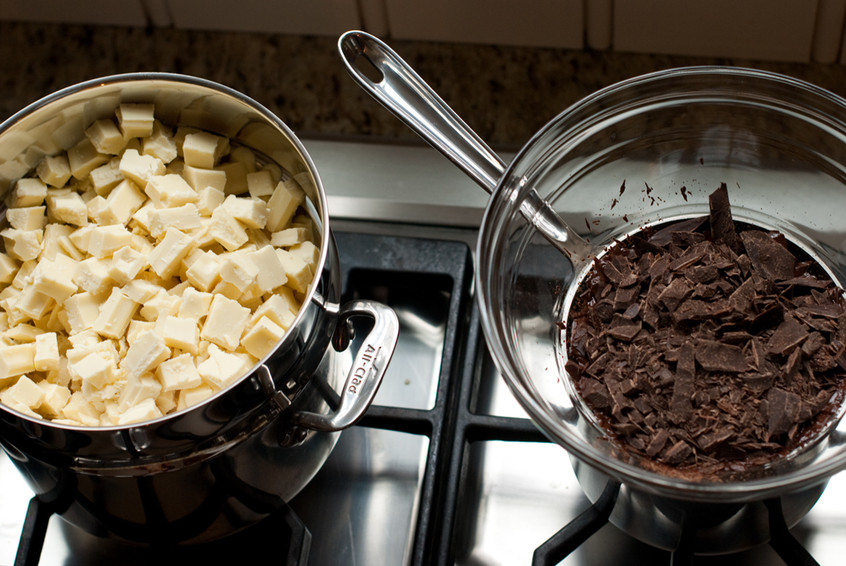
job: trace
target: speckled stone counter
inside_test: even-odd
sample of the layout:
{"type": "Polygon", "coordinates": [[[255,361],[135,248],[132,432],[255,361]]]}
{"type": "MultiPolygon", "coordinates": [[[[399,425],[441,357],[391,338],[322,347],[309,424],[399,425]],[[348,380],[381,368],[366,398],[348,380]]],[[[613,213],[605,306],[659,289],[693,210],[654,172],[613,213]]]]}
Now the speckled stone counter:
{"type": "MultiPolygon", "coordinates": [[[[195,75],[226,84],[258,100],[284,119],[300,136],[360,136],[416,140],[416,136],[368,96],[345,73],[336,50],[336,38],[288,36],[181,30],[44,25],[0,22],[0,117],[5,118],[24,106],[62,87],[107,74],[141,71],[167,71],[195,75]]],[[[522,146],[536,130],[569,105],[597,89],[629,77],[659,69],[696,64],[738,65],[773,70],[813,82],[846,96],[846,66],[704,59],[602,52],[398,41],[386,39],[487,142],[499,147],[522,146]]]]}

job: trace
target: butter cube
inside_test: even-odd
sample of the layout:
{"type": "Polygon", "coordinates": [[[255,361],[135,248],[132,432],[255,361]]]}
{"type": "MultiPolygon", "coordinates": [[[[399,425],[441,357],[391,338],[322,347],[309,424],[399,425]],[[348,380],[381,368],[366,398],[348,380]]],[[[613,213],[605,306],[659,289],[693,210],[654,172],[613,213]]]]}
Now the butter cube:
{"type": "Polygon", "coordinates": [[[57,254],[54,260],[42,259],[32,272],[32,286],[36,291],[51,297],[60,303],[77,292],[77,286],[73,280],[79,264],[74,260],[62,254],[57,254]]]}
{"type": "Polygon", "coordinates": [[[258,198],[272,195],[275,185],[272,173],[267,168],[246,174],[246,181],[249,193],[252,198],[258,199],[258,198]]]}
{"type": "Polygon", "coordinates": [[[147,398],[129,407],[117,417],[117,425],[125,425],[149,421],[161,417],[163,413],[159,409],[154,398],[147,398]]]}
{"type": "Polygon", "coordinates": [[[77,286],[93,295],[102,295],[111,289],[117,283],[110,277],[111,261],[108,259],[90,257],[78,263],[76,271],[73,277],[73,281],[77,286]]]}
{"type": "Polygon", "coordinates": [[[223,191],[211,186],[206,187],[198,190],[197,206],[200,213],[205,216],[211,216],[214,210],[223,203],[226,195],[223,191]]]}
{"type": "Polygon", "coordinates": [[[123,412],[147,399],[154,401],[160,394],[162,390],[162,386],[158,379],[152,374],[149,373],[134,377],[127,379],[119,396],[117,407],[119,411],[123,412]]]}
{"type": "Polygon", "coordinates": [[[197,320],[189,318],[182,318],[175,316],[168,315],[159,319],[157,326],[157,330],[163,338],[167,346],[173,348],[185,351],[195,355],[198,353],[198,335],[197,320]]]}
{"type": "Polygon", "coordinates": [[[179,296],[170,294],[162,288],[154,297],[146,301],[142,306],[139,314],[146,320],[150,321],[154,321],[158,320],[162,317],[170,315],[174,315],[178,312],[179,306],[179,296]]]}
{"type": "Polygon", "coordinates": [[[123,137],[127,139],[138,137],[145,137],[151,135],[153,131],[154,119],[154,105],[143,103],[122,103],[116,110],[116,115],[123,137]]]}
{"type": "Polygon", "coordinates": [[[298,207],[304,202],[305,194],[303,190],[294,182],[290,181],[280,181],[275,188],[268,202],[268,212],[266,224],[266,228],[272,232],[276,232],[281,230],[287,226],[293,217],[298,207]]]}
{"type": "Polygon", "coordinates": [[[78,230],[84,230],[88,226],[77,228],[66,224],[48,223],[45,227],[43,231],[42,251],[40,257],[42,259],[55,259],[56,255],[61,254],[72,258],[77,261],[83,260],[84,256],[83,252],[86,248],[80,249],[74,242],[77,238],[71,238],[78,230]]]}
{"type": "Polygon", "coordinates": [[[28,207],[10,208],[6,210],[6,217],[12,228],[20,230],[39,230],[45,227],[47,223],[47,219],[45,214],[46,208],[43,206],[28,207]]]}
{"type": "Polygon", "coordinates": [[[214,167],[223,155],[229,152],[229,143],[226,138],[206,132],[196,132],[185,135],[182,145],[182,153],[186,166],[210,169],[214,167]]]}
{"type": "Polygon", "coordinates": [[[63,304],[70,330],[71,334],[76,334],[92,328],[99,314],[100,308],[100,303],[90,292],[81,292],[74,295],[65,300],[63,304]]]}
{"type": "Polygon", "coordinates": [[[233,195],[228,195],[222,205],[231,215],[234,218],[249,228],[260,229],[264,229],[267,219],[267,206],[262,199],[240,198],[233,195]]]}
{"type": "Polygon", "coordinates": [[[259,274],[259,267],[251,258],[251,254],[240,252],[233,252],[225,255],[223,261],[223,266],[220,272],[221,278],[224,282],[228,283],[234,286],[242,293],[254,282],[259,274]]]}
{"type": "Polygon", "coordinates": [[[71,175],[78,180],[83,180],[95,168],[107,162],[111,158],[107,155],[99,152],[94,146],[89,139],[85,138],[67,151],[67,157],[71,175]]]}
{"type": "Polygon", "coordinates": [[[27,261],[36,259],[42,250],[42,245],[43,230],[19,230],[11,228],[7,228],[0,232],[5,244],[6,252],[12,257],[20,261],[27,261]]]}
{"type": "Polygon", "coordinates": [[[169,392],[161,392],[155,401],[156,405],[163,414],[167,414],[176,409],[177,405],[177,396],[178,392],[174,391],[169,392]]]}
{"type": "Polygon", "coordinates": [[[30,372],[35,371],[35,363],[36,343],[29,343],[25,344],[0,346],[0,380],[24,374],[30,372]]]}
{"type": "Polygon", "coordinates": [[[123,153],[120,161],[119,168],[124,177],[128,179],[140,187],[145,187],[149,179],[155,176],[160,176],[165,174],[165,166],[163,162],[155,156],[149,155],[142,155],[135,149],[128,148],[123,153]]]}
{"type": "Polygon", "coordinates": [[[276,249],[275,252],[284,270],[287,277],[287,285],[295,291],[301,293],[305,293],[312,280],[313,275],[309,266],[302,258],[284,249],[276,249]]]}
{"type": "Polygon", "coordinates": [[[246,356],[224,351],[214,344],[210,344],[208,348],[208,358],[197,365],[198,372],[204,380],[219,389],[227,387],[245,375],[256,362],[246,356]]]}
{"type": "Polygon", "coordinates": [[[118,155],[124,149],[126,142],[121,132],[115,123],[109,119],[99,119],[92,123],[85,131],[86,136],[97,151],[104,154],[118,155]]]}
{"type": "Polygon", "coordinates": [[[152,371],[161,363],[170,357],[170,350],[159,335],[154,331],[141,332],[130,345],[125,357],[120,361],[120,366],[126,373],[128,378],[139,377],[145,373],[152,371]]]}
{"type": "Polygon", "coordinates": [[[215,392],[212,388],[205,384],[202,384],[197,387],[190,389],[183,389],[178,392],[177,410],[181,410],[196,405],[212,396],[215,392]]]}
{"type": "Polygon", "coordinates": [[[188,203],[183,205],[169,208],[155,209],[150,212],[149,219],[149,230],[151,235],[155,238],[160,237],[166,230],[169,227],[175,228],[185,232],[196,229],[201,227],[201,218],[196,205],[193,203],[188,203]]]}
{"type": "Polygon", "coordinates": [[[182,300],[179,306],[178,315],[180,319],[190,319],[195,323],[207,315],[211,304],[212,298],[211,293],[199,291],[193,287],[187,287],[182,296],[182,300]]]}
{"type": "Polygon", "coordinates": [[[191,187],[198,192],[207,188],[212,188],[223,193],[226,183],[226,172],[222,170],[216,169],[195,167],[185,164],[182,170],[182,175],[191,187]]]}
{"type": "Polygon", "coordinates": [[[13,280],[18,270],[18,263],[13,259],[4,253],[0,252],[0,283],[7,284],[13,280]]]}
{"type": "Polygon", "coordinates": [[[0,400],[5,404],[14,408],[21,406],[31,409],[35,409],[39,407],[44,397],[44,393],[42,389],[28,377],[24,375],[19,378],[16,383],[5,390],[0,395],[0,400]]]}
{"type": "Polygon", "coordinates": [[[282,328],[286,330],[290,327],[294,320],[299,309],[299,303],[294,297],[290,289],[286,287],[281,287],[257,308],[253,315],[253,321],[259,320],[264,316],[282,328]]]}
{"type": "Polygon", "coordinates": [[[188,389],[194,388],[202,384],[202,379],[194,363],[194,359],[191,354],[185,353],[165,361],[160,364],[155,372],[161,383],[163,391],[170,391],[188,389]]]}
{"type": "Polygon", "coordinates": [[[87,253],[90,236],[95,227],[92,225],[88,225],[77,228],[55,224],[49,224],[45,229],[45,248],[47,247],[46,242],[48,238],[48,233],[53,230],[57,231],[56,237],[67,236],[76,249],[87,253]]]}
{"type": "Polygon", "coordinates": [[[126,285],[133,281],[140,271],[144,269],[147,265],[147,259],[145,255],[127,246],[116,251],[112,256],[109,271],[109,277],[119,285],[126,285]]]}
{"type": "Polygon", "coordinates": [[[157,244],[148,258],[149,263],[151,267],[160,277],[165,278],[169,277],[176,273],[182,260],[192,247],[193,243],[192,238],[175,228],[168,228],[163,239],[157,244]]]}
{"type": "Polygon", "coordinates": [[[17,324],[11,328],[5,329],[2,333],[2,337],[10,340],[15,343],[27,343],[34,342],[37,336],[44,332],[31,324],[17,324]]]}
{"type": "Polygon", "coordinates": [[[276,324],[267,317],[261,317],[258,321],[244,336],[241,341],[241,345],[252,355],[258,359],[261,359],[273,350],[276,345],[285,335],[285,329],[276,324]]]}
{"type": "Polygon", "coordinates": [[[209,235],[216,241],[229,251],[237,250],[249,240],[248,234],[242,225],[223,207],[219,207],[213,211],[209,228],[209,235]]]}
{"type": "MultiPolygon", "coordinates": [[[[33,286],[27,286],[20,294],[14,306],[14,310],[36,321],[41,319],[54,307],[55,303],[53,298],[45,294],[40,292],[33,286]]],[[[15,323],[19,323],[23,321],[18,319],[15,323]]]]}
{"type": "Polygon", "coordinates": [[[79,360],[74,363],[69,364],[70,373],[75,376],[90,387],[99,389],[111,383],[117,378],[118,372],[113,359],[99,351],[95,350],[88,353],[79,360]]]}
{"type": "Polygon", "coordinates": [[[174,207],[197,201],[197,193],[180,175],[174,174],[165,174],[151,177],[143,190],[151,200],[159,206],[164,207],[174,207]]]}
{"type": "Polygon", "coordinates": [[[35,338],[36,349],[34,357],[34,363],[36,371],[44,371],[57,370],[59,367],[59,361],[60,357],[59,353],[57,336],[55,332],[48,332],[39,334],[35,338]]]}
{"type": "Polygon", "coordinates": [[[97,194],[106,197],[112,189],[121,182],[124,178],[120,170],[120,157],[114,157],[104,164],[92,170],[89,176],[92,187],[97,194]]]}
{"type": "Polygon", "coordinates": [[[155,121],[150,135],[142,140],[142,152],[148,155],[152,155],[158,158],[165,164],[171,163],[177,156],[177,145],[170,131],[159,122],[155,121]]]}
{"type": "Polygon", "coordinates": [[[70,390],[65,386],[44,380],[37,383],[43,394],[42,400],[38,408],[39,412],[48,418],[54,418],[60,415],[63,409],[69,401],[71,394],[70,390]]]}
{"type": "Polygon", "coordinates": [[[22,178],[16,182],[10,206],[17,207],[24,207],[39,206],[43,204],[48,192],[46,184],[40,180],[35,178],[22,178]]]}
{"type": "MultiPolygon", "coordinates": [[[[66,154],[59,154],[45,157],[36,167],[36,174],[40,180],[47,185],[59,188],[64,186],[71,177],[71,172],[69,162],[66,154]]],[[[44,188],[44,196],[46,196],[46,185],[44,188]]],[[[17,182],[26,181],[26,179],[22,179],[17,182]]]]}
{"type": "Polygon", "coordinates": [[[284,247],[286,248],[300,243],[304,241],[308,240],[308,230],[304,227],[290,227],[271,234],[271,244],[275,247],[284,247]]]}
{"type": "Polygon", "coordinates": [[[286,284],[288,280],[286,271],[275,250],[272,246],[265,246],[255,251],[249,253],[249,257],[258,268],[257,275],[255,280],[258,287],[262,292],[267,292],[286,284]]]}
{"type": "Polygon", "coordinates": [[[85,396],[80,390],[71,394],[70,398],[61,412],[62,417],[72,422],[87,426],[96,426],[100,424],[100,412],[95,409],[88,401],[85,396]]]}
{"type": "Polygon", "coordinates": [[[128,247],[132,238],[132,234],[121,224],[114,225],[98,226],[91,232],[88,244],[88,253],[92,256],[98,258],[105,258],[110,256],[124,247],[128,247]]]}
{"type": "Polygon", "coordinates": [[[122,287],[122,291],[130,298],[134,301],[140,304],[144,304],[158,294],[165,291],[161,287],[150,281],[142,279],[134,279],[122,287]]]}
{"type": "Polygon", "coordinates": [[[38,262],[34,260],[28,260],[21,264],[12,282],[12,286],[18,289],[22,289],[31,284],[32,280],[32,274],[38,262]]]}
{"type": "Polygon", "coordinates": [[[108,299],[101,305],[99,314],[93,325],[93,329],[99,334],[104,337],[116,339],[124,335],[127,328],[139,305],[125,294],[119,288],[114,287],[108,299]]]}
{"type": "Polygon", "coordinates": [[[88,222],[88,210],[85,202],[79,193],[71,191],[65,192],[57,192],[52,194],[48,193],[46,199],[48,213],[61,222],[78,226],[85,226],[88,222]]]}
{"type": "Polygon", "coordinates": [[[133,214],[143,206],[147,199],[144,193],[139,190],[134,183],[128,180],[124,180],[114,187],[106,198],[106,202],[104,213],[108,214],[107,219],[112,223],[126,225],[131,218],[133,214]]]}
{"type": "Polygon", "coordinates": [[[215,295],[200,335],[203,339],[208,340],[227,350],[235,350],[239,344],[250,315],[250,310],[240,305],[237,301],[229,299],[222,295],[215,295]]]}

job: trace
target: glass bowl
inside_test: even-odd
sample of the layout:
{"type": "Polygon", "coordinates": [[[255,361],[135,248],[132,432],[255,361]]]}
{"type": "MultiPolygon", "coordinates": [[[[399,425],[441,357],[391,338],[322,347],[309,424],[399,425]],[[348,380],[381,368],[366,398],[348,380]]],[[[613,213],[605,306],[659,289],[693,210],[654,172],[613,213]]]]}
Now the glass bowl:
{"type": "MultiPolygon", "coordinates": [[[[563,220],[599,253],[615,241],[652,224],[708,214],[708,195],[723,183],[727,184],[735,220],[778,230],[820,262],[841,288],[846,280],[846,103],[828,91],[786,76],[741,68],[697,67],[668,70],[631,79],[599,91],[566,110],[532,138],[511,163],[490,202],[481,227],[477,251],[477,281],[483,328],[492,356],[506,383],[539,428],[573,455],[577,474],[589,497],[595,501],[608,481],[623,485],[623,500],[644,502],[615,513],[625,530],[655,529],[655,508],[678,503],[674,512],[691,513],[690,504],[740,506],[776,498],[799,500],[785,505],[785,519],[794,523],[812,506],[830,476],[846,467],[846,424],[839,423],[841,408],[825,437],[806,450],[794,452],[753,475],[729,481],[684,479],[647,469],[621,455],[580,402],[564,368],[566,357],[565,338],[557,323],[567,320],[567,309],[581,275],[590,262],[574,262],[557,250],[528,223],[519,209],[533,188],[553,206],[563,220]],[[638,514],[639,507],[649,508],[649,518],[638,514]]],[[[752,543],[745,539],[726,547],[742,547],[752,543]]],[[[665,547],[671,540],[650,540],[665,547]]]]}

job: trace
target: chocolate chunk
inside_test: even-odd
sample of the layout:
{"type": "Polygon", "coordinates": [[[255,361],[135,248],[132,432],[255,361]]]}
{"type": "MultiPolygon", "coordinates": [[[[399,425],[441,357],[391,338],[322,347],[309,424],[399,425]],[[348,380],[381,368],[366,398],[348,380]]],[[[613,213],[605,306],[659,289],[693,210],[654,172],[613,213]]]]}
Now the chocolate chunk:
{"type": "Polygon", "coordinates": [[[749,370],[742,349],[735,345],[727,344],[710,340],[702,340],[696,343],[696,360],[705,370],[709,371],[739,373],[749,370]]]}
{"type": "Polygon", "coordinates": [[[793,278],[796,259],[794,255],[765,232],[757,230],[741,232],[740,237],[754,268],[767,278],[776,281],[783,281],[793,278]]]}
{"type": "Polygon", "coordinates": [[[692,449],[684,440],[680,440],[662,454],[662,460],[670,465],[676,465],[681,463],[693,453],[692,449]]]}
{"type": "Polygon", "coordinates": [[[797,394],[778,388],[772,388],[767,396],[767,407],[768,421],[767,440],[779,435],[787,433],[794,425],[798,423],[802,402],[801,397],[797,394]]]}
{"type": "Polygon", "coordinates": [[[714,242],[724,244],[731,249],[738,250],[739,246],[735,225],[732,216],[726,183],[722,183],[720,187],[709,195],[709,209],[710,213],[709,218],[711,232],[714,242]]]}
{"type": "Polygon", "coordinates": [[[672,421],[678,424],[690,419],[693,412],[692,400],[695,390],[695,355],[693,345],[687,341],[679,350],[677,366],[670,405],[670,416],[672,421]]]}
{"type": "Polygon", "coordinates": [[[809,334],[804,325],[791,316],[786,316],[770,338],[767,344],[767,349],[770,353],[774,353],[783,355],[787,353],[807,338],[809,334]]]}

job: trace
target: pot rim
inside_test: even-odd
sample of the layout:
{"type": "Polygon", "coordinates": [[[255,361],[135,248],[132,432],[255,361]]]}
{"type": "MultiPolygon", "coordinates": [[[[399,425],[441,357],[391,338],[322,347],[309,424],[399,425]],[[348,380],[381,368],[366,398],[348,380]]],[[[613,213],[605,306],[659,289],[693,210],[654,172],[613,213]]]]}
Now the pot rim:
{"type": "MultiPolygon", "coordinates": [[[[324,298],[317,296],[316,282],[323,274],[330,246],[328,241],[331,237],[326,195],[322,180],[312,158],[301,141],[287,124],[265,106],[249,96],[226,85],[207,79],[191,75],[169,72],[143,71],[113,74],[87,80],[67,86],[51,93],[25,106],[0,123],[0,136],[34,113],[79,93],[91,90],[117,86],[122,83],[132,84],[148,81],[159,81],[165,84],[190,84],[225,95],[250,108],[281,132],[288,141],[297,151],[312,178],[317,207],[318,218],[314,218],[320,233],[319,257],[315,270],[315,279],[310,286],[303,300],[303,305],[316,301],[324,304],[324,298]]],[[[257,372],[265,363],[294,334],[287,331],[278,344],[238,380],[199,403],[154,419],[125,425],[91,426],[56,423],[47,419],[36,419],[0,403],[0,409],[30,423],[57,429],[110,434],[155,425],[178,418],[184,414],[203,407],[214,401],[257,372]]],[[[300,309],[291,325],[292,329],[299,325],[305,316],[305,307],[300,309]]]]}
{"type": "MultiPolygon", "coordinates": [[[[834,458],[767,477],[739,481],[701,482],[672,477],[609,457],[588,443],[571,437],[561,426],[552,406],[526,384],[526,379],[513,370],[505,344],[501,339],[490,300],[492,281],[486,281],[484,262],[493,263],[489,249],[497,246],[496,223],[501,218],[516,214],[528,184],[516,170],[522,165],[538,163],[547,157],[537,158],[537,151],[547,145],[554,129],[565,127],[563,135],[559,130],[557,137],[562,138],[582,128],[586,121],[598,122],[600,117],[620,111],[619,106],[603,106],[606,100],[639,86],[670,81],[683,77],[720,78],[765,82],[803,91],[842,111],[841,115],[822,114],[813,109],[802,109],[831,129],[846,132],[846,99],[816,85],[776,72],[748,68],[707,65],[672,68],[632,77],[603,88],[581,99],[561,112],[534,134],[509,163],[498,183],[484,212],[475,251],[479,262],[475,275],[481,324],[495,365],[520,405],[525,409],[534,423],[549,439],[565,448],[573,457],[629,485],[682,500],[735,502],[756,500],[785,493],[785,487],[796,490],[827,482],[829,477],[846,468],[846,452],[834,458]]],[[[844,444],[843,433],[832,429],[831,434],[839,444],[844,444]]],[[[793,101],[779,101],[790,107],[793,101]]],[[[558,148],[559,153],[567,148],[558,148]]]]}

